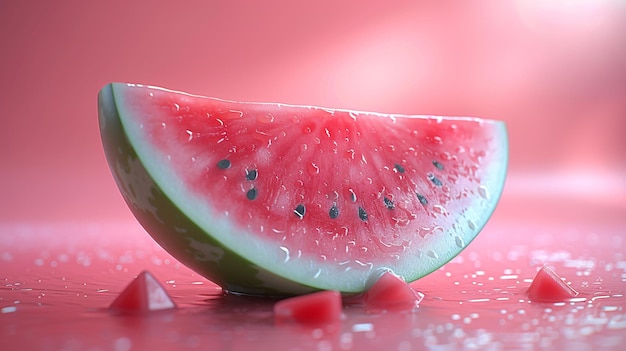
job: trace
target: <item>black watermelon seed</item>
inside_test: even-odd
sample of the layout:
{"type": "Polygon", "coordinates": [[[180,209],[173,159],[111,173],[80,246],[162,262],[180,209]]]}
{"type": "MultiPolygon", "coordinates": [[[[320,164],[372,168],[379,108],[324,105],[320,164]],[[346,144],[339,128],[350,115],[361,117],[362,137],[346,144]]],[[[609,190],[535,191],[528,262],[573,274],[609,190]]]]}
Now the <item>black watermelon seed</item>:
{"type": "Polygon", "coordinates": [[[294,210],[294,214],[300,218],[301,220],[305,214],[306,210],[305,206],[303,204],[298,204],[294,210]]]}
{"type": "Polygon", "coordinates": [[[428,203],[428,199],[427,201],[426,197],[421,194],[418,193],[416,194],[419,201],[422,205],[427,205],[428,203]]]}
{"type": "Polygon", "coordinates": [[[334,205],[330,208],[329,213],[329,217],[332,219],[334,219],[338,217],[339,215],[339,210],[336,205],[334,205]]]}
{"type": "Polygon", "coordinates": [[[402,165],[396,164],[395,165],[395,169],[400,173],[405,173],[405,171],[404,167],[400,166],[402,165]]]}
{"type": "Polygon", "coordinates": [[[227,159],[222,159],[217,163],[217,167],[221,169],[227,169],[231,167],[231,162],[227,159]]]}
{"type": "Polygon", "coordinates": [[[258,178],[258,173],[256,169],[251,169],[253,170],[246,170],[246,179],[252,181],[258,178]]]}
{"type": "Polygon", "coordinates": [[[442,184],[441,180],[436,177],[436,176],[431,173],[429,173],[428,176],[428,178],[432,181],[434,185],[438,186],[442,186],[442,184]]]}
{"type": "Polygon", "coordinates": [[[258,192],[256,188],[251,188],[251,189],[247,191],[246,196],[249,200],[253,200],[257,198],[258,192]]]}
{"type": "Polygon", "coordinates": [[[358,214],[360,219],[367,222],[368,216],[365,210],[361,207],[359,207],[358,210],[358,214]]]}
{"type": "Polygon", "coordinates": [[[435,167],[440,170],[443,170],[444,168],[444,166],[440,163],[437,161],[435,160],[432,162],[435,167]]]}
{"type": "Polygon", "coordinates": [[[384,197],[384,202],[386,207],[391,210],[395,208],[395,205],[392,200],[391,201],[388,197],[384,197]]]}

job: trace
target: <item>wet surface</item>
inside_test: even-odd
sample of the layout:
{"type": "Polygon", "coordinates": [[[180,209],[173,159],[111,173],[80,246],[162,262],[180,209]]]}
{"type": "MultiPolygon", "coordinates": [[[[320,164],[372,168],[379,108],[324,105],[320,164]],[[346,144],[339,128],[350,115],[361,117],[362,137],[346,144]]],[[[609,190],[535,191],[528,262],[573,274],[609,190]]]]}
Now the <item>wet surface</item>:
{"type": "Polygon", "coordinates": [[[476,240],[459,256],[439,270],[411,285],[426,295],[415,312],[371,312],[360,304],[344,302],[342,318],[339,324],[318,326],[276,325],[273,313],[274,300],[224,295],[219,288],[180,264],[165,252],[134,222],[104,223],[32,223],[0,225],[0,336],[4,345],[20,349],[63,350],[130,350],[151,347],[162,349],[242,350],[247,349],[321,350],[366,350],[371,349],[404,350],[524,349],[619,350],[626,339],[626,239],[623,233],[624,224],[617,221],[601,226],[583,223],[528,223],[496,219],[490,223],[476,240]],[[178,307],[141,316],[116,313],[107,309],[118,294],[143,270],[149,270],[164,287],[178,307]],[[568,302],[531,302],[526,292],[537,272],[545,263],[551,266],[580,293],[568,302]]]}

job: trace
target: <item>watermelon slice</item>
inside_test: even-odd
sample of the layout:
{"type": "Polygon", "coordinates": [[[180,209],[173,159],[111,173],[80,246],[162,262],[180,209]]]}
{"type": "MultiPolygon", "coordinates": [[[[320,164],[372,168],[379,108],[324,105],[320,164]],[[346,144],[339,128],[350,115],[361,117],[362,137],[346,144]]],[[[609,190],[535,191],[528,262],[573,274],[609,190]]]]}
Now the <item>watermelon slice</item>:
{"type": "Polygon", "coordinates": [[[164,288],[151,273],[147,271],[143,271],[122,291],[109,307],[109,309],[117,311],[127,312],[144,313],[152,311],[171,309],[177,307],[164,288]]]}
{"type": "Polygon", "coordinates": [[[363,294],[363,300],[367,308],[374,310],[387,310],[394,311],[413,310],[418,308],[419,304],[424,298],[424,294],[416,291],[399,277],[390,272],[386,272],[363,294]]]}
{"type": "Polygon", "coordinates": [[[538,272],[532,282],[527,292],[530,299],[536,301],[544,301],[548,302],[553,301],[561,301],[576,297],[578,293],[575,289],[566,283],[553,269],[548,266],[543,266],[538,272]]]}
{"type": "Polygon", "coordinates": [[[282,295],[302,294],[320,290],[333,290],[349,293],[364,292],[371,278],[389,270],[409,282],[428,274],[454,257],[470,243],[486,223],[493,211],[503,188],[507,164],[507,136],[503,122],[469,118],[389,115],[280,104],[242,103],[197,96],[150,86],[115,83],[103,88],[99,96],[100,128],[107,160],[123,197],[138,220],[156,241],[180,261],[231,292],[245,294],[282,295]]]}
{"type": "Polygon", "coordinates": [[[321,291],[309,294],[288,298],[280,301],[275,304],[274,309],[275,320],[277,324],[288,324],[292,322],[311,325],[333,323],[340,321],[342,308],[341,294],[337,291],[321,291]]]}

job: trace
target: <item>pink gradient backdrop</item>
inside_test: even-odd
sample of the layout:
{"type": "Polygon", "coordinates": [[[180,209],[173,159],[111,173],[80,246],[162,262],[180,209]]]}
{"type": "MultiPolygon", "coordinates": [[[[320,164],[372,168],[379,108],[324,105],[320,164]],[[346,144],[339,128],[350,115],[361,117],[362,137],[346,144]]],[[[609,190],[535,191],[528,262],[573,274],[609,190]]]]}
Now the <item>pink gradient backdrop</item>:
{"type": "Polygon", "coordinates": [[[518,215],[536,206],[536,202],[513,199],[529,193],[564,199],[589,199],[600,210],[609,205],[614,213],[626,213],[626,2],[618,0],[436,1],[365,2],[361,1],[182,1],[156,4],[152,1],[11,1],[0,1],[0,177],[0,221],[95,220],[124,220],[130,218],[105,163],[98,132],[96,94],[103,85],[112,81],[145,83],[230,99],[269,101],[412,114],[469,115],[506,120],[510,135],[510,175],[503,200],[504,213],[518,215]]]}

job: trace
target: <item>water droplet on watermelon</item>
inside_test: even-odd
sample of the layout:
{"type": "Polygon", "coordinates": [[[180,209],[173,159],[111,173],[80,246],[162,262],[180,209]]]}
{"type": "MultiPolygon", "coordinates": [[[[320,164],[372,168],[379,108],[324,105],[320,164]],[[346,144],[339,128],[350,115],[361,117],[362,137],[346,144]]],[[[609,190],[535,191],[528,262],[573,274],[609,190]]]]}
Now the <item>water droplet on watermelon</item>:
{"type": "Polygon", "coordinates": [[[476,229],[476,225],[475,224],[472,220],[468,220],[468,226],[472,231],[476,229]]]}
{"type": "Polygon", "coordinates": [[[320,138],[316,137],[313,139],[314,144],[319,145],[321,142],[320,138]]]}
{"type": "Polygon", "coordinates": [[[284,263],[287,263],[290,259],[290,253],[288,248],[283,246],[281,246],[280,249],[282,251],[285,253],[284,263]]]}
{"type": "Polygon", "coordinates": [[[315,163],[311,162],[307,165],[307,169],[310,175],[314,175],[319,174],[319,168],[315,163]]]}
{"type": "Polygon", "coordinates": [[[311,126],[305,126],[303,129],[303,134],[308,134],[312,133],[312,129],[311,126]]]}
{"type": "Polygon", "coordinates": [[[463,238],[459,236],[455,236],[455,242],[458,248],[464,248],[465,246],[465,244],[463,238]]]}
{"type": "Polygon", "coordinates": [[[443,206],[439,205],[434,205],[433,208],[434,211],[439,214],[445,214],[446,212],[445,208],[443,206]]]}
{"type": "Polygon", "coordinates": [[[271,114],[266,114],[268,115],[259,116],[257,117],[257,121],[260,123],[268,124],[274,122],[274,116],[271,114]]]}
{"type": "Polygon", "coordinates": [[[354,189],[348,189],[349,193],[350,200],[353,202],[356,202],[357,198],[357,197],[354,191],[352,190],[354,189]]]}
{"type": "Polygon", "coordinates": [[[480,185],[482,186],[479,186],[478,191],[479,196],[480,196],[485,199],[490,199],[490,195],[488,190],[484,185],[480,185]]]}
{"type": "Polygon", "coordinates": [[[452,159],[452,155],[448,152],[444,152],[440,154],[440,156],[443,160],[448,161],[452,159]]]}
{"type": "Polygon", "coordinates": [[[354,159],[355,151],[352,149],[348,149],[350,150],[345,151],[344,155],[347,160],[349,161],[354,159]]]}
{"type": "Polygon", "coordinates": [[[399,173],[405,173],[405,168],[398,164],[395,164],[395,170],[399,173]]]}

